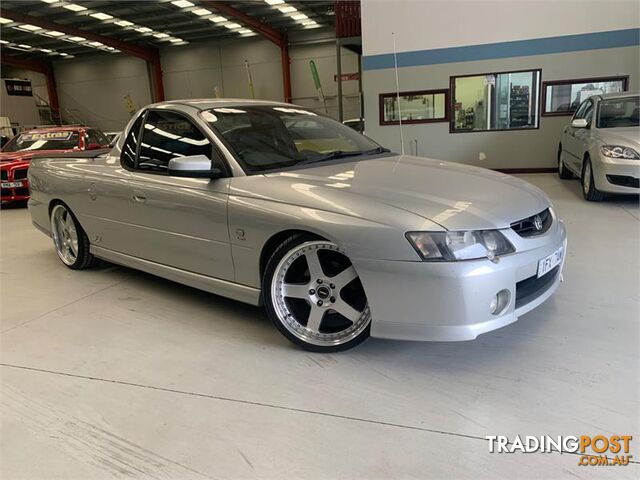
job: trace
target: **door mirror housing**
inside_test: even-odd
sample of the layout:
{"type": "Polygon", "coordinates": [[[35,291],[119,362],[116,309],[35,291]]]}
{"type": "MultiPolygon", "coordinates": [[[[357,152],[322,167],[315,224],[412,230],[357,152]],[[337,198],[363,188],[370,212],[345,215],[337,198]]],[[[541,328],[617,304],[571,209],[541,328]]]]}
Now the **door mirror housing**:
{"type": "Polygon", "coordinates": [[[204,155],[195,155],[191,156],[177,157],[170,160],[168,164],[168,174],[171,176],[195,178],[219,178],[223,176],[222,170],[212,167],[212,163],[210,159],[204,155]]]}
{"type": "Polygon", "coordinates": [[[575,119],[571,122],[571,126],[574,128],[587,128],[588,124],[587,120],[585,119],[575,119]]]}

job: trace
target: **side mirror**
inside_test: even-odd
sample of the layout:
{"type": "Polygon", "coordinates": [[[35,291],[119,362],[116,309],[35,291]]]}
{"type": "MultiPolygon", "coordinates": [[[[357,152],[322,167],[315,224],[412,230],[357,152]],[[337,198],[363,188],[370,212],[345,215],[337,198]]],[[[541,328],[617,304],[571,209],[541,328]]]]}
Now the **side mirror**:
{"type": "Polygon", "coordinates": [[[571,126],[574,128],[587,128],[588,124],[587,120],[585,119],[576,119],[571,122],[571,126]]]}
{"type": "Polygon", "coordinates": [[[212,168],[210,159],[204,155],[195,155],[191,156],[177,157],[170,160],[168,166],[168,174],[171,176],[195,178],[219,178],[223,176],[223,172],[217,168],[212,168]]]}

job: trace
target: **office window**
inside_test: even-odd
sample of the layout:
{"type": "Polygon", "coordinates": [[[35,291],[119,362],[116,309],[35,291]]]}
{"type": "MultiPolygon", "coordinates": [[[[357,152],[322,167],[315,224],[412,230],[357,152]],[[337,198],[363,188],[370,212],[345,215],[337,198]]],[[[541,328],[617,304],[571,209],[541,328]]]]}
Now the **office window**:
{"type": "Polygon", "coordinates": [[[583,101],[595,94],[614,93],[622,92],[627,90],[628,77],[624,76],[620,77],[615,77],[569,80],[551,81],[543,83],[544,105],[543,115],[572,115],[583,101]]]}
{"type": "Polygon", "coordinates": [[[496,73],[451,77],[452,107],[450,126],[450,132],[466,132],[500,130],[513,130],[539,128],[539,96],[541,70],[523,71],[496,73]]]}
{"type": "Polygon", "coordinates": [[[446,90],[437,90],[406,92],[400,92],[400,110],[398,107],[398,93],[390,93],[380,94],[380,125],[399,125],[399,109],[402,115],[402,123],[411,124],[418,123],[441,122],[448,120],[447,99],[448,91],[446,90]]]}

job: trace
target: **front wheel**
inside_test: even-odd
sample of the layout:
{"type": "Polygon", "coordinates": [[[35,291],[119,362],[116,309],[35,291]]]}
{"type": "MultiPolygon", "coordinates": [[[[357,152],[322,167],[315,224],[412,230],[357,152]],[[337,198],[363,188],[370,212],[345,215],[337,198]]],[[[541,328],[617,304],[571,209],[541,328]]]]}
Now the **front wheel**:
{"type": "Polygon", "coordinates": [[[371,317],[365,293],[357,273],[347,256],[335,243],[301,234],[291,236],[279,246],[268,261],[263,281],[263,292],[267,313],[281,333],[291,341],[307,350],[318,352],[332,352],[349,349],[365,340],[369,335],[371,317]]]}
{"type": "Polygon", "coordinates": [[[51,230],[52,237],[55,249],[58,256],[65,265],[72,269],[84,269],[96,264],[96,259],[89,251],[90,244],[86,234],[69,209],[63,203],[58,203],[52,208],[50,216],[51,230]]]}
{"type": "Polygon", "coordinates": [[[581,179],[583,196],[586,200],[596,202],[602,201],[605,197],[605,193],[600,191],[596,188],[594,180],[592,167],[591,162],[589,157],[587,157],[584,162],[581,179]]]}

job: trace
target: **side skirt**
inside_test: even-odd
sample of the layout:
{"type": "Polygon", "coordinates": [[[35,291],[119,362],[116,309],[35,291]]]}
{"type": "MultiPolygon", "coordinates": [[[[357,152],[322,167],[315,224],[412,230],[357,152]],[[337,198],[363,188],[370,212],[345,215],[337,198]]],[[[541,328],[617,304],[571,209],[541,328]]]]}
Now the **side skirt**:
{"type": "Polygon", "coordinates": [[[123,266],[139,270],[189,286],[248,304],[259,306],[261,297],[259,289],[179,269],[154,262],[138,258],[93,245],[90,248],[91,253],[97,257],[123,266]]]}

